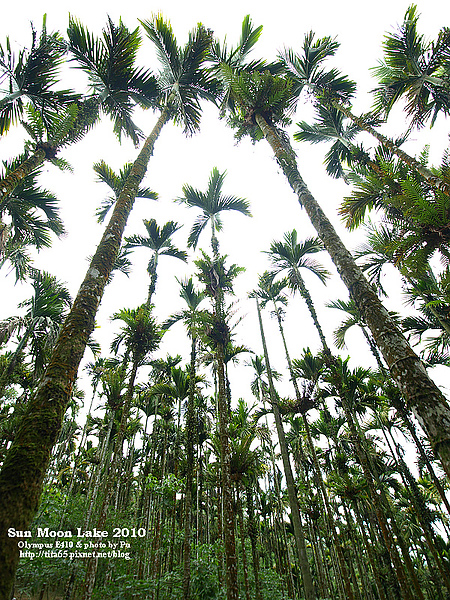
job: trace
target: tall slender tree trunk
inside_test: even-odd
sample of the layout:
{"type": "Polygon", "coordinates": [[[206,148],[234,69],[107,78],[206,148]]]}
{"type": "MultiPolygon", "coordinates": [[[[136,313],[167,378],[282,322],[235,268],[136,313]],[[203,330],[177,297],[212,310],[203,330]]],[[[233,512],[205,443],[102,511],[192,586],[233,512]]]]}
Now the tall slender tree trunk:
{"type": "Polygon", "coordinates": [[[356,518],[360,531],[363,542],[369,562],[370,563],[378,595],[380,600],[387,600],[383,586],[381,582],[380,571],[379,565],[372,548],[369,543],[363,521],[360,512],[357,500],[352,499],[353,512],[356,516],[356,518]]]}
{"type": "MultiPolygon", "coordinates": [[[[139,185],[144,176],[157,139],[171,112],[167,105],[163,110],[152,132],[146,140],[135,162],[128,178],[116,202],[113,213],[68,316],[61,330],[46,371],[29,405],[0,473],[0,532],[6,532],[10,526],[20,531],[29,530],[39,502],[46,470],[50,461],[51,451],[57,440],[67,406],[88,339],[94,328],[96,314],[108,279],[119,251],[126,222],[132,209],[139,185]]],[[[16,540],[3,534],[0,538],[0,597],[8,598],[12,588],[19,557],[19,551],[16,540]]]]}
{"type": "Polygon", "coordinates": [[[242,503],[240,497],[240,485],[237,481],[236,488],[236,510],[238,518],[239,533],[241,546],[242,563],[242,567],[244,582],[244,587],[246,600],[251,600],[248,576],[248,572],[247,557],[245,543],[245,534],[242,503]]]}
{"type": "MultiPolygon", "coordinates": [[[[226,385],[225,366],[225,342],[224,338],[217,341],[215,352],[216,365],[217,397],[218,431],[220,450],[221,483],[222,491],[222,525],[226,570],[226,578],[227,600],[238,600],[239,595],[235,532],[235,523],[231,477],[229,433],[229,409],[226,385]]],[[[211,279],[210,287],[213,291],[214,305],[214,316],[218,324],[225,325],[224,304],[223,291],[218,280],[214,265],[209,275],[211,279]]],[[[219,260],[219,250],[218,241],[212,224],[211,244],[215,263],[219,260]]]]}
{"type": "MultiPolygon", "coordinates": [[[[122,447],[133,395],[135,379],[139,365],[137,359],[133,365],[124,401],[121,419],[115,442],[113,456],[105,487],[103,500],[97,524],[97,530],[103,530],[106,520],[110,503],[114,490],[114,484],[116,480],[116,473],[119,469],[119,465],[122,457],[122,447]]],[[[90,600],[93,592],[98,564],[98,557],[96,556],[89,559],[88,561],[84,586],[83,600],[90,600]]],[[[102,540],[94,538],[97,542],[102,540]]]]}
{"type": "Polygon", "coordinates": [[[300,516],[300,512],[293,474],[286,440],[276,396],[263,328],[261,314],[258,299],[256,299],[257,308],[267,373],[268,377],[270,397],[279,441],[287,487],[293,525],[300,567],[302,574],[304,591],[306,600],[316,600],[316,594],[314,586],[306,548],[306,543],[300,516]]]}
{"type": "Polygon", "coordinates": [[[238,600],[239,596],[237,572],[237,564],[234,515],[231,480],[230,473],[230,453],[228,431],[228,404],[226,394],[224,363],[224,347],[222,343],[218,343],[217,348],[217,364],[219,433],[221,457],[221,477],[223,504],[223,534],[226,566],[227,600],[238,600]]]}
{"type": "Polygon", "coordinates": [[[319,321],[317,315],[314,304],[308,289],[305,284],[302,276],[299,269],[295,266],[294,270],[296,275],[297,281],[301,295],[305,301],[307,307],[315,326],[322,344],[323,348],[325,352],[330,353],[330,349],[329,348],[323,331],[319,321]]]}
{"type": "Polygon", "coordinates": [[[262,600],[262,597],[259,574],[259,553],[257,545],[257,540],[258,534],[255,519],[252,488],[251,488],[250,484],[246,486],[246,495],[248,518],[248,531],[251,544],[252,554],[252,561],[255,589],[255,600],[262,600]]]}
{"type": "Polygon", "coordinates": [[[279,164],[288,181],[308,215],[319,236],[322,240],[358,309],[371,331],[375,341],[391,371],[393,377],[400,387],[408,403],[408,408],[413,412],[427,436],[435,452],[439,457],[446,472],[450,477],[450,409],[443,394],[427,374],[425,367],[391,319],[387,311],[357,265],[321,208],[308,189],[300,175],[293,152],[287,142],[282,140],[273,126],[268,123],[262,115],[256,113],[255,118],[265,138],[270,145],[279,164]]]}
{"type": "Polygon", "coordinates": [[[189,384],[188,405],[186,419],[186,473],[185,496],[184,525],[183,558],[183,600],[189,600],[190,596],[190,575],[191,537],[192,503],[192,492],[194,465],[194,450],[196,433],[195,410],[195,372],[196,350],[196,336],[192,334],[189,378],[189,384]]]}
{"type": "MultiPolygon", "coordinates": [[[[354,596],[345,559],[337,533],[332,510],[329,503],[328,496],[323,480],[322,474],[312,438],[309,425],[306,414],[302,411],[301,415],[307,437],[308,445],[313,461],[316,482],[317,482],[324,505],[325,518],[332,536],[341,573],[341,578],[348,600],[354,600],[354,596]]],[[[305,285],[298,269],[296,269],[297,280],[301,293],[304,298],[322,343],[324,350],[330,354],[330,350],[328,346],[317,316],[312,299],[305,285]]],[[[294,372],[283,329],[281,317],[278,307],[274,299],[273,300],[274,306],[277,318],[279,329],[282,339],[289,371],[295,392],[297,402],[301,402],[302,398],[294,372]]]]}
{"type": "Polygon", "coordinates": [[[146,302],[146,306],[149,308],[151,304],[153,295],[155,291],[156,287],[157,277],[158,255],[156,251],[149,264],[149,268],[151,266],[148,270],[150,278],[150,283],[148,289],[148,293],[146,302]]]}
{"type": "MultiPolygon", "coordinates": [[[[102,445],[100,450],[99,461],[93,477],[91,477],[92,487],[91,493],[87,493],[88,503],[87,511],[84,520],[84,531],[88,530],[90,527],[92,513],[95,505],[98,500],[101,483],[101,475],[106,473],[107,469],[106,462],[106,458],[109,453],[107,452],[110,440],[111,433],[115,418],[114,410],[111,409],[111,415],[109,421],[108,429],[103,440],[102,445]]],[[[73,558],[73,564],[67,581],[65,587],[63,600],[71,600],[78,572],[80,567],[77,560],[73,558]]],[[[106,416],[104,420],[106,423],[106,416]]]]}

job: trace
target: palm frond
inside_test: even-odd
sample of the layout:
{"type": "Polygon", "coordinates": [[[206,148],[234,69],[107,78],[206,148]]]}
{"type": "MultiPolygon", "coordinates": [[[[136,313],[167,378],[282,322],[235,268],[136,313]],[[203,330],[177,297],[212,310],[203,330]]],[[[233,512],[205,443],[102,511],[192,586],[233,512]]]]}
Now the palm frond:
{"type": "Polygon", "coordinates": [[[23,49],[16,55],[12,49],[9,37],[7,38],[5,49],[0,44],[0,83],[6,82],[5,94],[0,101],[0,135],[6,133],[12,125],[18,122],[26,105],[25,100],[33,105],[41,114],[46,127],[50,118],[56,114],[61,107],[77,99],[77,95],[68,90],[55,90],[54,86],[59,82],[59,69],[64,60],[66,52],[66,46],[60,34],[47,32],[46,23],[46,16],[44,16],[41,33],[39,37],[32,24],[32,39],[30,49],[23,49]]]}

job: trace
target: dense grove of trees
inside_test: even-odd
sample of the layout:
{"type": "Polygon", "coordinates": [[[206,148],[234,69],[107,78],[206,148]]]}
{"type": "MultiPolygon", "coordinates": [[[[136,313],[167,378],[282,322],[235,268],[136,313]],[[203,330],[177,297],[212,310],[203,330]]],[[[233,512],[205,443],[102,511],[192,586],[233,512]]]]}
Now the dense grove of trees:
{"type": "MultiPolygon", "coordinates": [[[[32,47],[17,52],[9,39],[0,48],[0,135],[10,137],[24,129],[29,139],[20,156],[4,157],[0,181],[0,267],[19,281],[29,281],[33,293],[0,325],[0,599],[20,598],[196,600],[236,599],[443,600],[450,599],[450,504],[446,494],[450,472],[450,406],[429,373],[434,365],[450,366],[450,156],[446,153],[437,167],[429,165],[426,147],[413,157],[402,149],[409,133],[444,120],[450,110],[450,29],[444,26],[432,42],[422,37],[417,9],[412,4],[397,30],[385,36],[371,111],[361,115],[352,111],[358,85],[327,62],[338,53],[338,41],[308,32],[300,46],[269,59],[251,59],[262,30],[245,17],[237,46],[230,46],[199,24],[180,45],[169,23],[159,14],[133,31],[109,18],[99,38],[73,17],[65,33],[32,30],[32,47]],[[286,223],[285,235],[264,249],[272,266],[248,292],[260,327],[260,339],[241,346],[235,339],[241,325],[234,298],[235,280],[244,269],[222,253],[223,213],[251,217],[249,200],[227,192],[226,172],[214,167],[203,190],[186,183],[176,201],[190,208],[192,222],[186,249],[173,240],[182,225],[174,220],[159,223],[149,214],[141,234],[123,235],[136,198],[156,199],[144,180],[164,127],[173,121],[189,136],[200,129],[202,108],[212,102],[239,139],[268,143],[279,168],[318,235],[306,237],[295,223],[286,223]],[[100,222],[108,221],[75,299],[71,298],[64,282],[34,266],[33,257],[65,232],[58,198],[39,183],[43,166],[48,160],[63,169],[71,168],[59,154],[67,147],[79,143],[100,120],[111,120],[117,139],[131,138],[138,156],[117,173],[103,161],[93,165],[98,177],[112,192],[96,212],[100,222]],[[348,183],[348,192],[338,209],[348,229],[365,229],[365,243],[352,255],[308,187],[298,166],[293,143],[329,143],[325,164],[327,173],[348,183]],[[148,280],[148,295],[110,316],[115,334],[109,349],[96,343],[94,329],[98,308],[115,271],[130,272],[133,252],[147,253],[147,273],[130,273],[148,280]],[[327,252],[350,295],[327,304],[342,313],[342,323],[333,334],[319,316],[320,299],[307,287],[311,274],[325,285],[331,275],[321,259],[327,252]],[[191,269],[179,281],[179,311],[159,321],[155,309],[158,275],[177,259],[191,269]],[[45,539],[58,554],[27,555],[7,530],[36,532],[42,528],[72,533],[71,537],[45,539]],[[395,267],[409,309],[402,315],[384,307],[383,269],[389,263],[395,267]],[[359,326],[373,356],[373,367],[351,366],[345,341],[348,329],[359,326]],[[310,319],[321,347],[291,347],[285,328],[300,327],[310,319]],[[165,357],[160,349],[164,335],[182,324],[190,352],[182,357],[177,346],[165,357]],[[230,366],[237,363],[252,375],[251,395],[245,396],[230,383],[230,366]],[[142,40],[151,43],[160,66],[156,74],[138,64],[142,40]],[[402,110],[403,123],[394,140],[380,133],[394,108],[402,110]],[[87,90],[62,89],[69,68],[83,71],[87,90]],[[135,109],[154,111],[154,127],[145,133],[133,122],[135,109]],[[271,317],[276,323],[283,356],[275,355],[266,331],[271,317]],[[297,121],[299,99],[313,103],[316,121],[297,121]],[[82,384],[78,379],[87,346],[93,360],[84,363],[82,384]],[[91,549],[115,551],[100,557],[91,549]],[[93,538],[81,537],[84,531],[96,531],[93,538]],[[284,376],[273,368],[284,362],[284,376]],[[108,543],[97,532],[109,531],[108,543]]],[[[359,350],[350,348],[353,363],[359,350]]]]}

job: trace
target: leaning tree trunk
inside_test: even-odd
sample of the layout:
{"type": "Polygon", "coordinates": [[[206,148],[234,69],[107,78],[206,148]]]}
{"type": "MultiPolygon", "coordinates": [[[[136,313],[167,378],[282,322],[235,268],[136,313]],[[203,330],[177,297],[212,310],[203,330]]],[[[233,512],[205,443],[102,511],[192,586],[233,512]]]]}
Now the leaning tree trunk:
{"type": "Polygon", "coordinates": [[[294,154],[288,143],[282,140],[273,126],[268,123],[262,115],[256,113],[255,118],[264,136],[270,145],[278,162],[290,185],[307,214],[330,255],[340,275],[363,318],[371,330],[374,339],[389,367],[394,380],[398,383],[408,402],[408,406],[415,416],[426,433],[434,450],[439,457],[446,472],[450,477],[450,409],[443,394],[428,375],[423,364],[392,320],[387,311],[357,265],[330,222],[300,176],[294,154]]]}
{"type": "Polygon", "coordinates": [[[35,152],[20,164],[16,169],[0,180],[0,202],[9,195],[22,180],[33,172],[48,158],[46,150],[42,147],[38,147],[35,152]]]}
{"type": "Polygon", "coordinates": [[[61,330],[46,371],[33,397],[5,461],[0,476],[0,590],[0,598],[8,598],[11,592],[19,557],[19,551],[16,540],[3,534],[11,527],[20,530],[29,530],[39,502],[45,473],[49,463],[52,449],[57,440],[65,412],[69,402],[79,366],[90,335],[94,328],[96,313],[120,247],[125,226],[134,203],[138,188],[144,176],[157,139],[164,125],[170,117],[170,108],[165,106],[152,132],[145,142],[135,162],[128,178],[117,200],[111,217],[69,314],[61,330]]]}

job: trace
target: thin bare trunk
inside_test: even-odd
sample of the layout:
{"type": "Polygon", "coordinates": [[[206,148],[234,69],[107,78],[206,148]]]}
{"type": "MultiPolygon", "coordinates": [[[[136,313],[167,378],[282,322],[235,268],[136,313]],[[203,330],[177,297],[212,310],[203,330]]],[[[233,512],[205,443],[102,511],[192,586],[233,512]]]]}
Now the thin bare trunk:
{"type": "Polygon", "coordinates": [[[258,300],[256,299],[257,308],[267,373],[268,377],[270,397],[279,441],[287,487],[297,549],[300,567],[302,574],[304,591],[306,600],[316,600],[316,594],[314,586],[306,548],[306,543],[300,516],[300,512],[293,474],[286,440],[273,382],[267,348],[265,340],[260,309],[258,300]]]}

